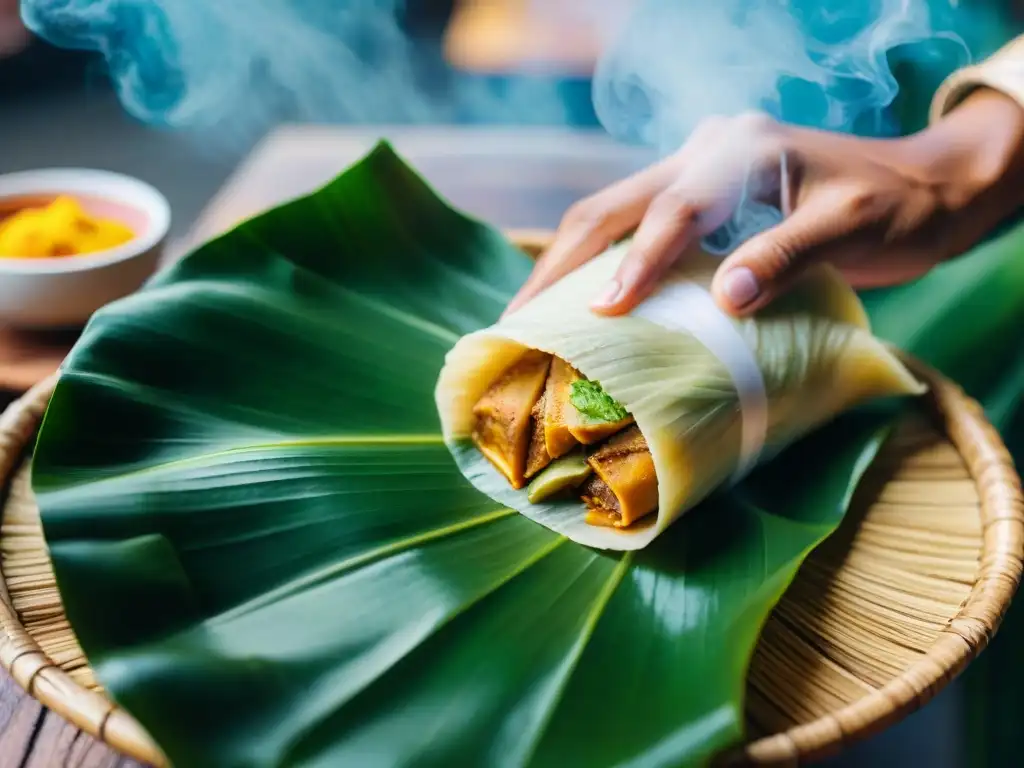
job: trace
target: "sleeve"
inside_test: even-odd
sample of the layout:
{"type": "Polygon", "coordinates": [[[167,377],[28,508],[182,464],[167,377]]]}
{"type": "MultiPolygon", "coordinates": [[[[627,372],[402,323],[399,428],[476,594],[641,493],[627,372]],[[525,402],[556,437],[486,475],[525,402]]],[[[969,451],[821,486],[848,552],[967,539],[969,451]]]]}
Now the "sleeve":
{"type": "Polygon", "coordinates": [[[1020,104],[1024,108],[1024,34],[1009,42],[989,58],[983,61],[956,71],[945,80],[936,92],[932,100],[929,112],[929,122],[935,122],[961,103],[970,93],[979,88],[986,87],[1000,91],[1020,104]]]}

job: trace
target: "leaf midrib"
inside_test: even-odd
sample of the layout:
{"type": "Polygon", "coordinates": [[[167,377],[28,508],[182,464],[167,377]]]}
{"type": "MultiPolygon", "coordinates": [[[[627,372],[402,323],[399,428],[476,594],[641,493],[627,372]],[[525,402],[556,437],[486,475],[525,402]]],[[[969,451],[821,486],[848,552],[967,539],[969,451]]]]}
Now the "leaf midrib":
{"type": "Polygon", "coordinates": [[[55,496],[64,492],[94,486],[118,482],[151,474],[215,462],[227,457],[285,449],[308,447],[369,447],[445,445],[441,434],[424,433],[420,434],[374,435],[346,435],[294,438],[236,446],[201,454],[158,463],[119,474],[62,486],[50,491],[39,489],[40,495],[55,496]]]}
{"type": "Polygon", "coordinates": [[[225,624],[291,596],[374,561],[392,556],[408,549],[507,517],[518,514],[514,509],[502,508],[491,512],[395,541],[328,565],[289,581],[270,591],[205,620],[205,624],[212,627],[225,624]]]}

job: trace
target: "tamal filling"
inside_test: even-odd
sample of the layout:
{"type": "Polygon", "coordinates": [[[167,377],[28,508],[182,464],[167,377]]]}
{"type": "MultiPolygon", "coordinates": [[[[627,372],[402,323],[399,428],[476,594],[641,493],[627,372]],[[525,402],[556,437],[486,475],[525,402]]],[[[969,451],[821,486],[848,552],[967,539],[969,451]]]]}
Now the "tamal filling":
{"type": "Polygon", "coordinates": [[[479,450],[509,481],[513,488],[523,488],[527,476],[528,451],[532,443],[533,411],[544,390],[550,364],[550,356],[537,352],[528,352],[500,376],[474,406],[475,427],[473,439],[479,450]]]}
{"type": "Polygon", "coordinates": [[[528,485],[529,502],[538,503],[552,497],[571,494],[581,499],[587,507],[586,523],[626,529],[656,511],[658,504],[658,485],[653,461],[647,443],[630,414],[595,382],[588,380],[563,359],[533,350],[524,354],[495,380],[474,407],[475,427],[471,437],[479,450],[516,490],[528,485]]]}

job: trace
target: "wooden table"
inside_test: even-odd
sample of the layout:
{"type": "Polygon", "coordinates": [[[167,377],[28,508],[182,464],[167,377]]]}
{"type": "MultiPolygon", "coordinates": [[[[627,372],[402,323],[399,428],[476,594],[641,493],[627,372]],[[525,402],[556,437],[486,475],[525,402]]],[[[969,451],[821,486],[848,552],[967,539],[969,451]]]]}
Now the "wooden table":
{"type": "Polygon", "coordinates": [[[205,240],[260,210],[317,188],[367,152],[382,135],[454,205],[501,228],[554,228],[570,203],[648,164],[654,157],[648,150],[617,144],[600,132],[557,129],[448,128],[403,128],[364,130],[304,126],[284,128],[269,136],[239,168],[205,210],[186,242],[174,249],[175,256],[184,247],[205,240]]]}
{"type": "MultiPolygon", "coordinates": [[[[615,145],[601,134],[553,130],[445,129],[344,129],[309,127],[284,128],[268,137],[241,166],[207,208],[188,238],[170,249],[168,259],[179,257],[185,250],[265,208],[315,189],[365,153],[382,134],[389,137],[397,151],[419,169],[448,199],[466,211],[504,228],[552,228],[573,200],[590,193],[644,165],[651,157],[646,152],[615,145]]],[[[137,768],[139,764],[123,758],[47,710],[22,691],[13,680],[0,669],[0,768],[137,768]]]]}

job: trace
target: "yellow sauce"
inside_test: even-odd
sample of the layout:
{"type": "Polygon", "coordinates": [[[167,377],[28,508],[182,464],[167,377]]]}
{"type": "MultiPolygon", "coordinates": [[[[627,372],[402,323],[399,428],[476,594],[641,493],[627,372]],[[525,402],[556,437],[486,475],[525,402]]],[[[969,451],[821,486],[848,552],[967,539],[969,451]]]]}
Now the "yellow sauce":
{"type": "Polygon", "coordinates": [[[114,220],[94,217],[87,213],[75,199],[61,195],[44,207],[26,208],[0,221],[0,258],[48,258],[73,256],[97,252],[124,244],[134,237],[134,233],[122,223],[114,220]]]}

